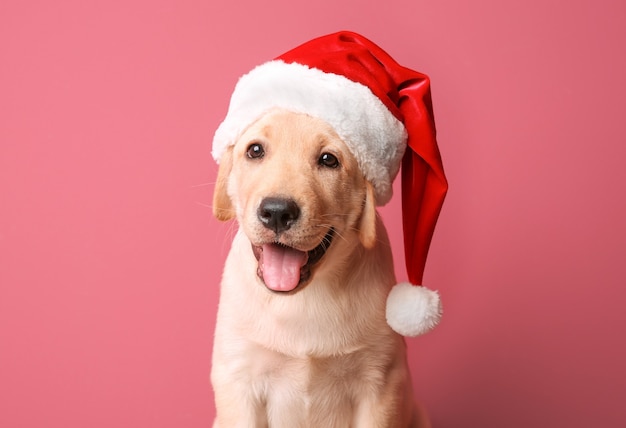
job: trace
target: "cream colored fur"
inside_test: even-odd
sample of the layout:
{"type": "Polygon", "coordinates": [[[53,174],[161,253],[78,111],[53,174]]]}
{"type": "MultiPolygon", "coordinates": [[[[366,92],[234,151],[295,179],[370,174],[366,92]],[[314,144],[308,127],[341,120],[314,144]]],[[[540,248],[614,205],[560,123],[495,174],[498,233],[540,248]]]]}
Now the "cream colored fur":
{"type": "Polygon", "coordinates": [[[221,159],[214,199],[214,214],[221,220],[237,219],[239,226],[225,265],[216,326],[211,377],[214,389],[217,414],[214,428],[266,427],[275,428],[425,428],[431,426],[414,402],[404,339],[390,329],[385,320],[385,301],[391,287],[395,282],[391,252],[385,229],[376,214],[372,187],[363,177],[351,152],[328,124],[310,116],[282,111],[272,111],[251,125],[221,159]],[[276,240],[303,251],[311,250],[319,244],[332,226],[335,236],[326,254],[313,268],[311,280],[294,293],[282,294],[269,291],[257,276],[257,262],[251,246],[276,240]],[[256,212],[261,199],[269,196],[292,197],[301,208],[301,216],[296,224],[278,236],[259,222],[256,212]],[[321,167],[317,161],[322,153],[331,153],[339,159],[340,166],[336,168],[321,167]],[[252,142],[262,144],[266,155],[260,159],[250,159],[245,153],[252,142]]]}

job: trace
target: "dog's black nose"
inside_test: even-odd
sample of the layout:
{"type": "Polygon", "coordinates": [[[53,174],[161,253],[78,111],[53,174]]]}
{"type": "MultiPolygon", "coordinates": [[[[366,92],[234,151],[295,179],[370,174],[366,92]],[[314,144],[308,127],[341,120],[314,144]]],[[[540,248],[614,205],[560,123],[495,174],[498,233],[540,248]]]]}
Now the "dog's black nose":
{"type": "Polygon", "coordinates": [[[262,224],[266,227],[278,233],[282,232],[288,229],[296,222],[300,215],[300,210],[296,202],[291,199],[269,197],[262,200],[257,212],[257,215],[262,224]]]}

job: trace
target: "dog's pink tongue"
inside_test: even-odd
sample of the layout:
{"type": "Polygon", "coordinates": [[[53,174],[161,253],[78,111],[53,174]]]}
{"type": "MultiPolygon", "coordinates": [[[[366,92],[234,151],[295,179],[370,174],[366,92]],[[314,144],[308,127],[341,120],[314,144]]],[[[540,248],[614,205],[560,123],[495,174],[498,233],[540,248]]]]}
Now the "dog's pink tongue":
{"type": "Polygon", "coordinates": [[[273,244],[263,245],[261,264],[262,262],[263,281],[268,288],[275,291],[290,291],[296,288],[299,284],[301,267],[306,264],[308,256],[306,252],[299,251],[294,249],[273,244]]]}

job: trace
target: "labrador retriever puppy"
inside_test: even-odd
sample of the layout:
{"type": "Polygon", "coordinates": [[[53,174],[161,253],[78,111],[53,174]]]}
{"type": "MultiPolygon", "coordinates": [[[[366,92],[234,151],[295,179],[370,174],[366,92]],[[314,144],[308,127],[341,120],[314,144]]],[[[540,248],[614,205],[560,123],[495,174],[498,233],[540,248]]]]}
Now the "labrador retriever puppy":
{"type": "Polygon", "coordinates": [[[430,426],[425,415],[414,401],[404,338],[390,328],[385,319],[385,301],[392,285],[396,283],[390,246],[385,229],[376,212],[372,185],[364,178],[353,155],[331,126],[323,120],[304,114],[274,108],[247,128],[233,146],[228,148],[221,159],[214,196],[213,214],[221,221],[236,219],[239,226],[224,268],[215,334],[211,378],[215,393],[217,416],[214,427],[329,428],[401,428],[430,426]]]}

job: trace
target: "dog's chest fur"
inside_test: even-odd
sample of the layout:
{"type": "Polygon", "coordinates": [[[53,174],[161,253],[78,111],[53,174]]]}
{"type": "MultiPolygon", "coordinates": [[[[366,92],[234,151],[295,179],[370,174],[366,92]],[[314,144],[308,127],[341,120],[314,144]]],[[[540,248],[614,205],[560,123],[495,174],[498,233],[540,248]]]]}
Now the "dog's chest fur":
{"type": "Polygon", "coordinates": [[[301,359],[277,356],[267,356],[275,362],[271,365],[276,369],[267,372],[259,378],[264,390],[268,392],[266,397],[270,420],[279,415],[281,420],[286,414],[292,415],[291,426],[349,426],[351,422],[351,404],[356,390],[360,390],[362,381],[362,362],[353,356],[301,359]]]}
{"type": "Polygon", "coordinates": [[[363,398],[370,390],[373,397],[383,392],[390,378],[407,376],[400,361],[389,359],[370,359],[371,352],[358,351],[348,355],[320,358],[305,358],[292,357],[268,350],[247,341],[236,354],[255,355],[254,359],[233,357],[226,365],[224,375],[228,374],[232,381],[246,386],[241,399],[253,405],[258,413],[259,426],[265,426],[265,420],[272,428],[323,427],[338,427],[361,426],[358,419],[369,417],[363,398]]]}

